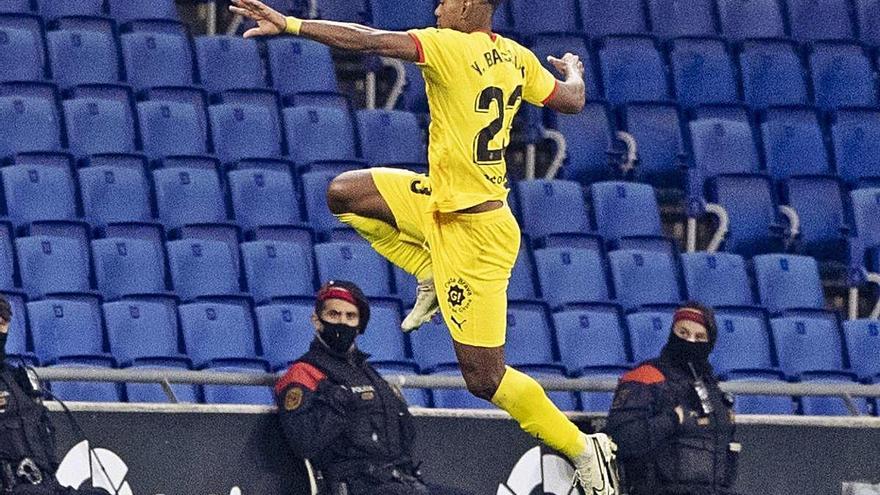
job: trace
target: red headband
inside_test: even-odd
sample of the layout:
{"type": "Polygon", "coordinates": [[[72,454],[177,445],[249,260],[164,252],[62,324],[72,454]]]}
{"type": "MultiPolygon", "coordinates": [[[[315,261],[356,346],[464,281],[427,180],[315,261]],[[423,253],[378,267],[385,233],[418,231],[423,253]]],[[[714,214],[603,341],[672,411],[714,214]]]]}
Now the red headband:
{"type": "Polygon", "coordinates": [[[356,306],[358,306],[355,298],[351,292],[346,289],[338,287],[330,287],[321,291],[320,291],[317,297],[319,301],[325,301],[329,299],[340,299],[350,303],[356,306]]]}
{"type": "Polygon", "coordinates": [[[681,308],[675,312],[673,320],[673,325],[683,320],[691,321],[702,325],[707,326],[705,315],[699,310],[691,308],[681,308]]]}

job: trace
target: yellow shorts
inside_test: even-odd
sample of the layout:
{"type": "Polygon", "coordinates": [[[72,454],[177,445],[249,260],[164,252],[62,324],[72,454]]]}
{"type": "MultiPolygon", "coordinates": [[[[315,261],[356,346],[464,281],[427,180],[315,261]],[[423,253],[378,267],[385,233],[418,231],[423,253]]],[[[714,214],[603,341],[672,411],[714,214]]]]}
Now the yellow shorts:
{"type": "Polygon", "coordinates": [[[370,170],[378,190],[390,208],[405,239],[425,246],[430,250],[434,279],[442,314],[454,340],[463,344],[480,347],[502,347],[505,342],[507,314],[507,288],[512,269],[517,257],[521,240],[519,227],[508,205],[488,212],[472,214],[429,212],[430,182],[427,176],[404,170],[385,168],[375,168],[370,170]]]}

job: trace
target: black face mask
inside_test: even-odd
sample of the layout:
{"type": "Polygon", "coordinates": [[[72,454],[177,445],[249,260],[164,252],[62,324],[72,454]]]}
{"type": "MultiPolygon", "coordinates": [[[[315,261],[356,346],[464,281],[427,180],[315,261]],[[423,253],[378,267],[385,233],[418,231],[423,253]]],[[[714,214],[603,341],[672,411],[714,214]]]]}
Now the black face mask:
{"type": "Polygon", "coordinates": [[[679,337],[673,332],[663,350],[664,355],[676,364],[684,366],[689,362],[695,364],[699,364],[706,363],[713,347],[709,342],[690,342],[679,337]]]}
{"type": "Polygon", "coordinates": [[[359,328],[339,323],[330,323],[320,319],[323,329],[319,333],[319,338],[332,350],[338,353],[343,354],[347,353],[350,349],[355,339],[359,333],[359,328]]]}

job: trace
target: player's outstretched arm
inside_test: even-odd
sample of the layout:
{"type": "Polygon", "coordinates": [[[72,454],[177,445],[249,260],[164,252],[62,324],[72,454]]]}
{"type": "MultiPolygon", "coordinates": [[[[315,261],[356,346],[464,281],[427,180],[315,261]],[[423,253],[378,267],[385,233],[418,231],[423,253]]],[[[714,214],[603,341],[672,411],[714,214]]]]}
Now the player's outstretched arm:
{"type": "Polygon", "coordinates": [[[584,80],[584,65],[577,55],[566,53],[561,59],[550,56],[547,60],[565,77],[564,81],[559,82],[557,90],[551,99],[545,103],[545,106],[562,113],[575,114],[581,112],[586,102],[586,90],[584,80]]]}
{"type": "Polygon", "coordinates": [[[419,60],[418,48],[414,40],[405,32],[384,31],[357,24],[328,21],[306,21],[291,17],[287,17],[258,0],[233,0],[229,10],[237,14],[254,20],[258,25],[244,33],[245,38],[276,35],[284,33],[297,35],[311,39],[333,47],[346,50],[375,53],[379,55],[415,62],[419,60]]]}

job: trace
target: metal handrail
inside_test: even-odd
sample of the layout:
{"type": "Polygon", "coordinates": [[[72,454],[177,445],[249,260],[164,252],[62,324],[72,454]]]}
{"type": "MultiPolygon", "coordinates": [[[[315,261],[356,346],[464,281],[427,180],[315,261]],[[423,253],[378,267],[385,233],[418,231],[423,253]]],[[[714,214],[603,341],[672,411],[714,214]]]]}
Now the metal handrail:
{"type": "MultiPolygon", "coordinates": [[[[34,369],[41,379],[52,381],[82,381],[148,383],[181,383],[205,385],[233,385],[272,386],[281,374],[263,373],[241,373],[202,371],[153,369],[119,369],[51,367],[34,369]]],[[[852,383],[817,383],[805,382],[797,383],[753,381],[737,381],[720,383],[722,391],[736,394],[801,396],[880,397],[880,385],[867,385],[852,383]]],[[[541,377],[536,380],[548,391],[613,391],[617,385],[617,380],[612,378],[571,378],[541,377]]],[[[387,381],[402,388],[441,388],[462,389],[467,388],[464,379],[458,376],[436,375],[385,375],[387,381]]]]}

